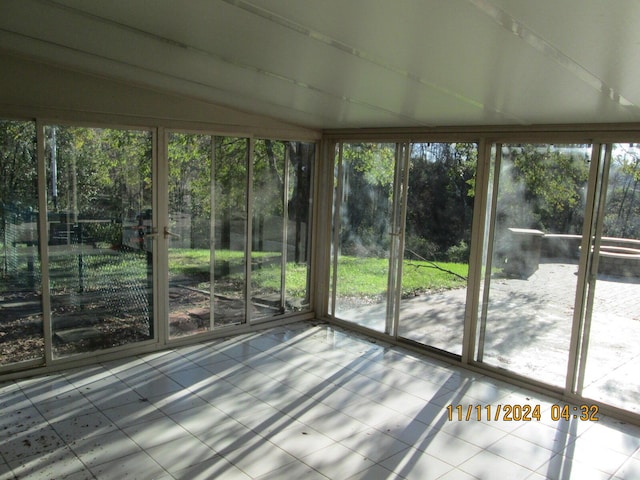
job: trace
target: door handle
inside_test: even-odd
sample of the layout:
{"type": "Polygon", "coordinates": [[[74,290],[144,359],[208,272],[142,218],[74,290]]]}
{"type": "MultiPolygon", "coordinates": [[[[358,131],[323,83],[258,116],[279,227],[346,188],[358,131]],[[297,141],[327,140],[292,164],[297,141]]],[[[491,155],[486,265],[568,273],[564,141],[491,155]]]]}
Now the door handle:
{"type": "Polygon", "coordinates": [[[180,237],[180,235],[169,231],[168,227],[165,226],[163,231],[164,235],[165,240],[166,239],[170,237],[176,238],[179,239],[180,237]]]}

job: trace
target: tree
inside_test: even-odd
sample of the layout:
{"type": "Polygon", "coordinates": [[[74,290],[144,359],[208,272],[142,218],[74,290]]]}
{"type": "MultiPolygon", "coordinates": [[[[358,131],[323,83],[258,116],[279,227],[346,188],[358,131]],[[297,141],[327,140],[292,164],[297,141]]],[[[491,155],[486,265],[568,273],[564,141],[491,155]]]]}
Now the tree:
{"type": "Polygon", "coordinates": [[[407,257],[412,258],[416,254],[424,258],[443,260],[450,260],[450,249],[462,248],[462,252],[456,253],[456,261],[465,256],[464,252],[470,243],[472,214],[473,210],[475,173],[477,161],[477,145],[473,143],[417,143],[412,145],[408,190],[407,229],[407,257]]]}
{"type": "Polygon", "coordinates": [[[169,153],[168,166],[169,170],[168,179],[168,193],[169,211],[176,225],[170,225],[182,236],[188,235],[189,244],[191,248],[210,248],[211,188],[212,141],[211,135],[184,134],[172,131],[169,138],[168,149],[169,153]]]}
{"type": "MultiPolygon", "coordinates": [[[[243,234],[247,217],[246,206],[248,163],[248,139],[237,137],[215,137],[215,202],[217,223],[221,225],[220,244],[215,248],[229,249],[234,248],[231,241],[232,225],[241,224],[243,234]]],[[[241,247],[244,248],[244,242],[241,247]]]]}
{"type": "Polygon", "coordinates": [[[16,256],[8,252],[15,252],[16,241],[24,240],[37,241],[37,217],[38,207],[36,141],[35,124],[31,122],[0,120],[0,240],[3,253],[3,262],[1,269],[5,273],[18,268],[16,256]]]}
{"type": "Polygon", "coordinates": [[[631,144],[626,145],[618,144],[614,152],[610,169],[607,196],[607,202],[604,220],[603,235],[608,236],[626,238],[640,238],[640,197],[639,193],[640,175],[640,152],[631,144]]]}
{"type": "Polygon", "coordinates": [[[368,256],[385,256],[389,243],[389,230],[395,166],[395,144],[359,143],[343,144],[343,188],[343,196],[340,216],[341,220],[340,241],[344,254],[356,254],[368,256]]]}
{"type": "Polygon", "coordinates": [[[503,166],[500,178],[500,194],[499,219],[507,226],[538,229],[545,232],[564,233],[581,233],[584,216],[583,198],[589,175],[589,156],[583,146],[577,146],[573,148],[558,148],[553,145],[527,145],[511,145],[507,155],[503,154],[502,162],[503,166]]]}

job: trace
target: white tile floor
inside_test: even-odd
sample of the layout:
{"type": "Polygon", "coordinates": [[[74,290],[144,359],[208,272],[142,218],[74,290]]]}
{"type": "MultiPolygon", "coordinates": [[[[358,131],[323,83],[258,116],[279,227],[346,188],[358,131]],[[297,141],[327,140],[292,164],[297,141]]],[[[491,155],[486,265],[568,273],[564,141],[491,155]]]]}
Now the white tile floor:
{"type": "Polygon", "coordinates": [[[264,479],[379,479],[396,478],[457,480],[470,479],[640,479],[640,428],[603,417],[599,422],[551,420],[551,404],[558,401],[319,323],[299,323],[256,333],[22,381],[0,384],[0,479],[264,479]],[[541,421],[449,420],[446,405],[470,405],[541,405],[541,421]]]}

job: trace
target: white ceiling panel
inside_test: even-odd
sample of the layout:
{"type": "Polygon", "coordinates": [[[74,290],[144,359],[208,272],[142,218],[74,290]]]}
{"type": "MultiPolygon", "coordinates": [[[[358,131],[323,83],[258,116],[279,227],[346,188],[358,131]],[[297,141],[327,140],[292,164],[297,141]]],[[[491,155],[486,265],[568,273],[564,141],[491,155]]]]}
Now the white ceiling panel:
{"type": "Polygon", "coordinates": [[[640,122],[640,88],[635,80],[640,73],[640,4],[629,0],[602,2],[595,0],[446,0],[215,0],[154,0],[4,0],[0,4],[0,49],[93,73],[164,90],[306,126],[318,128],[610,122],[640,122]]]}

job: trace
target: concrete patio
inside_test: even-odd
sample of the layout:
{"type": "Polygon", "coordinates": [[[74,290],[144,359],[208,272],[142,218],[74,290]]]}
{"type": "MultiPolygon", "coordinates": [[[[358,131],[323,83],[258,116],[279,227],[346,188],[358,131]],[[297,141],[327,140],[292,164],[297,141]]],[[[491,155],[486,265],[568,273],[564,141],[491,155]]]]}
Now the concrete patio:
{"type": "MultiPolygon", "coordinates": [[[[555,386],[563,387],[567,370],[577,275],[577,265],[570,263],[542,263],[528,279],[495,277],[491,279],[484,338],[483,362],[555,386]]],[[[636,401],[640,396],[640,379],[637,374],[640,369],[640,279],[600,275],[597,280],[583,396],[640,413],[640,407],[636,401]]],[[[462,353],[462,336],[466,288],[412,297],[401,301],[399,336],[457,354],[462,353]]],[[[384,330],[384,303],[341,311],[339,317],[378,331],[384,330]]]]}

